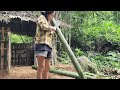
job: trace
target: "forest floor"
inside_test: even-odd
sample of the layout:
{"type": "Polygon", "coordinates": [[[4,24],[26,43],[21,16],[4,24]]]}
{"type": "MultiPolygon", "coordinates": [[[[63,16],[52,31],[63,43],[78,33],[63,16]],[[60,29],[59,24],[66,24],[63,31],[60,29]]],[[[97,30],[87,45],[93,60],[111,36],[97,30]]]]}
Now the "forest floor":
{"type": "MultiPolygon", "coordinates": [[[[20,67],[15,66],[17,67],[12,67],[9,73],[8,73],[1,71],[0,72],[0,79],[36,79],[36,75],[37,71],[31,68],[33,67],[29,66],[18,66],[20,67]]],[[[73,66],[74,65],[68,64],[59,64],[55,66],[50,66],[52,67],[56,67],[62,70],[73,71],[71,72],[76,72],[76,71],[73,66]]],[[[49,78],[50,79],[75,79],[70,77],[64,76],[63,76],[55,74],[50,73],[49,78]]],[[[114,77],[117,77],[115,78],[120,79],[120,75],[114,75],[114,77]]]]}
{"type": "MultiPolygon", "coordinates": [[[[12,68],[9,73],[8,73],[1,71],[0,74],[0,79],[36,79],[36,75],[37,71],[31,68],[33,67],[29,66],[21,66],[19,67],[15,66],[17,67],[12,67],[12,68]]],[[[74,68],[71,64],[68,65],[64,64],[60,64],[62,65],[50,66],[53,67],[60,67],[58,68],[62,69],[69,71],[73,71],[76,72],[74,68]]],[[[65,77],[67,76],[62,76],[50,73],[49,78],[50,79],[73,79],[75,78],[65,77]]]]}

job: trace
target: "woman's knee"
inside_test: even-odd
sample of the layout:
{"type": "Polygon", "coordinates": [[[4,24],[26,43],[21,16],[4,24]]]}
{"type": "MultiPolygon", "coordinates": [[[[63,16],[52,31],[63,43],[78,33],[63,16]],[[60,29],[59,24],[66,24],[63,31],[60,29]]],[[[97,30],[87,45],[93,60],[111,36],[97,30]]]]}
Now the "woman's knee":
{"type": "Polygon", "coordinates": [[[45,66],[44,71],[45,72],[49,72],[49,68],[48,67],[46,68],[45,66]]]}
{"type": "Polygon", "coordinates": [[[39,71],[43,71],[45,67],[45,58],[40,56],[38,58],[38,69],[39,71]]]}
{"type": "Polygon", "coordinates": [[[45,72],[49,72],[50,66],[45,66],[44,69],[45,72]]]}
{"type": "Polygon", "coordinates": [[[46,68],[45,67],[44,65],[40,65],[39,67],[38,65],[38,71],[42,71],[46,68]]]}

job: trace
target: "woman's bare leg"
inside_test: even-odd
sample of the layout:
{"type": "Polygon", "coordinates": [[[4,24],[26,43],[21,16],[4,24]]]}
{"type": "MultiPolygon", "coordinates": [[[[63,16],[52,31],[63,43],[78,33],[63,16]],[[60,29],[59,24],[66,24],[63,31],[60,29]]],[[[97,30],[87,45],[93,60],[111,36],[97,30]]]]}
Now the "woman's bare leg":
{"type": "Polygon", "coordinates": [[[42,74],[45,67],[45,57],[41,56],[37,56],[38,65],[37,74],[37,79],[42,79],[42,74]]]}
{"type": "Polygon", "coordinates": [[[48,79],[49,73],[50,63],[50,59],[46,59],[45,62],[45,67],[43,71],[43,77],[44,79],[48,79]]]}

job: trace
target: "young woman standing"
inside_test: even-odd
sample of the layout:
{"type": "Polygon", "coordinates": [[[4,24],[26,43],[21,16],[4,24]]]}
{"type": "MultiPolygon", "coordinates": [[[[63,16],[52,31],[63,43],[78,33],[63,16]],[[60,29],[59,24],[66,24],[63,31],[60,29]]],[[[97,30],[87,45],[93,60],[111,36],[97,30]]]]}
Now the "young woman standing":
{"type": "Polygon", "coordinates": [[[36,31],[35,44],[35,50],[38,64],[37,77],[37,79],[48,79],[50,65],[50,61],[52,57],[52,36],[53,34],[56,30],[56,28],[50,25],[50,23],[53,18],[55,14],[55,12],[53,11],[44,11],[46,12],[41,12],[42,15],[37,19],[37,27],[36,31]]]}

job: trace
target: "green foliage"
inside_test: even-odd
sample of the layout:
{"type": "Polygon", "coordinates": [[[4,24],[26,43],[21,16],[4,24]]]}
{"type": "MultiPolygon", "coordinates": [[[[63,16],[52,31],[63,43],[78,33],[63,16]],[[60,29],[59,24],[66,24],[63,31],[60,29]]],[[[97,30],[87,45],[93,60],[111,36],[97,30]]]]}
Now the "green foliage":
{"type": "Polygon", "coordinates": [[[68,54],[66,53],[68,52],[62,51],[62,54],[59,56],[61,56],[60,61],[61,63],[66,64],[70,63],[71,61],[68,54]]]}
{"type": "MultiPolygon", "coordinates": [[[[100,47],[105,43],[108,42],[114,43],[120,46],[120,29],[119,18],[120,16],[118,11],[61,11],[61,16],[62,20],[67,21],[65,22],[71,21],[68,23],[74,27],[71,30],[71,35],[72,46],[76,46],[74,47],[77,48],[75,47],[80,48],[83,50],[85,46],[89,47],[91,51],[92,50],[95,50],[96,46],[94,45],[97,44],[99,48],[100,47]]],[[[66,33],[68,33],[67,31],[66,33]]]]}
{"type": "Polygon", "coordinates": [[[96,63],[99,69],[102,69],[107,67],[110,68],[116,68],[120,69],[120,53],[116,52],[118,53],[114,52],[111,52],[111,51],[107,53],[106,56],[104,56],[98,53],[91,53],[90,51],[90,54],[88,56],[92,61],[96,63]]]}
{"type": "Polygon", "coordinates": [[[80,57],[80,56],[84,55],[84,52],[80,50],[82,49],[80,49],[76,48],[74,51],[74,52],[76,56],[76,57],[80,57]]]}
{"type": "Polygon", "coordinates": [[[120,28],[117,27],[120,27],[120,26],[117,26],[114,22],[110,21],[103,21],[102,24],[101,24],[98,26],[96,26],[84,29],[84,34],[85,36],[83,38],[85,37],[86,38],[86,42],[88,46],[92,47],[92,46],[95,42],[92,41],[94,40],[98,41],[96,42],[98,45],[99,39],[101,43],[108,42],[119,43],[120,39],[120,30],[119,32],[120,28]]]}
{"type": "Polygon", "coordinates": [[[11,43],[29,43],[33,42],[32,37],[25,36],[21,35],[13,34],[11,36],[11,43]],[[21,39],[21,37],[22,37],[22,38],[21,39]],[[23,40],[22,41],[22,39],[23,39],[23,40]]]}
{"type": "MultiPolygon", "coordinates": [[[[63,64],[67,64],[72,62],[71,61],[68,54],[66,53],[68,52],[63,51],[62,52],[59,59],[60,59],[60,60],[63,64]]],[[[74,53],[76,57],[81,57],[79,56],[85,55],[85,53],[79,49],[77,48],[73,50],[74,53]]]]}
{"type": "MultiPolygon", "coordinates": [[[[64,34],[65,38],[68,37],[68,34],[71,33],[71,45],[73,49],[75,55],[78,57],[82,55],[84,55],[88,57],[91,61],[96,63],[99,70],[101,71],[101,70],[106,68],[115,69],[120,69],[120,53],[118,52],[112,52],[117,50],[118,49],[120,52],[120,12],[118,11],[61,11],[61,16],[62,20],[68,23],[73,26],[71,30],[71,32],[68,32],[68,30],[65,31],[64,29],[62,30],[64,34]],[[104,55],[102,55],[97,51],[101,51],[105,49],[106,49],[109,48],[113,51],[107,50],[110,52],[105,52],[104,55]],[[108,43],[108,42],[112,44],[117,46],[115,48],[108,45],[104,48],[104,44],[108,43]],[[83,52],[87,52],[88,54],[87,56],[86,53],[83,52]],[[112,48],[114,49],[111,49],[112,48]]],[[[63,56],[62,54],[63,62],[66,60],[67,55],[65,53],[63,56]]]]}

